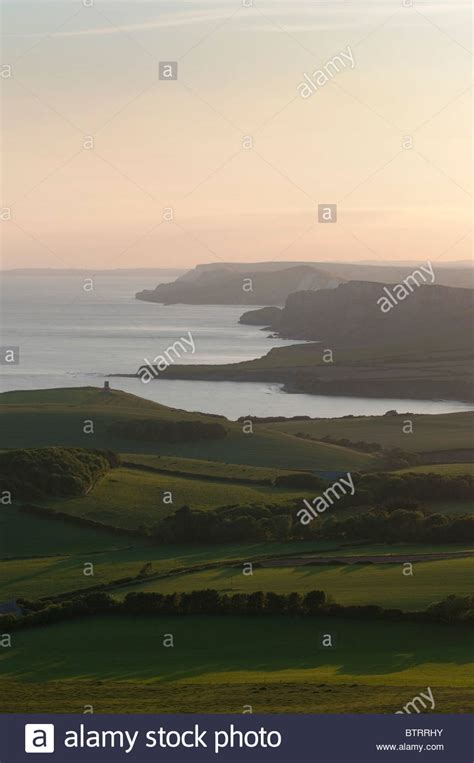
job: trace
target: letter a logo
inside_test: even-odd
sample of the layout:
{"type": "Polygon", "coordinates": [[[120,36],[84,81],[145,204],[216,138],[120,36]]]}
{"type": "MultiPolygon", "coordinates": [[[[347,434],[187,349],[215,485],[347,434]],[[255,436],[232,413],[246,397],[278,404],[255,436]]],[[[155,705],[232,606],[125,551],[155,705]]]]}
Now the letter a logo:
{"type": "Polygon", "coordinates": [[[54,724],[25,724],[25,753],[54,753],[54,724]]]}

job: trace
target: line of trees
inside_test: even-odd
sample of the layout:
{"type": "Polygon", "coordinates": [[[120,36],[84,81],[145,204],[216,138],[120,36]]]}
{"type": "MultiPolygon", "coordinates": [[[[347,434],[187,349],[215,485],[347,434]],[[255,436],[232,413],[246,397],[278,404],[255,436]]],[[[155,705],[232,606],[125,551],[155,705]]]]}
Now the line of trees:
{"type": "Polygon", "coordinates": [[[150,535],[142,529],[126,528],[120,527],[77,515],[70,514],[47,507],[40,506],[32,504],[20,504],[19,509],[24,512],[48,519],[57,519],[78,526],[91,528],[95,530],[114,534],[120,536],[141,538],[145,535],[150,535]]]}
{"type": "Polygon", "coordinates": [[[447,515],[422,511],[417,508],[417,504],[409,501],[395,501],[388,507],[364,510],[349,516],[338,516],[337,507],[335,513],[303,526],[295,514],[300,504],[268,506],[256,505],[222,508],[211,512],[182,507],[150,528],[142,527],[142,532],[160,543],[222,543],[248,541],[276,541],[324,539],[333,540],[366,540],[382,542],[434,542],[453,543],[474,541],[474,517],[467,515],[447,515]]]}
{"type": "Polygon", "coordinates": [[[368,540],[380,542],[394,542],[399,541],[432,543],[447,543],[470,542],[474,541],[474,516],[467,515],[459,516],[452,516],[435,513],[424,513],[418,510],[396,509],[391,511],[377,510],[363,512],[344,518],[330,517],[321,525],[319,537],[334,540],[368,540]]]}
{"type": "Polygon", "coordinates": [[[257,503],[243,506],[223,507],[214,511],[204,511],[183,506],[175,512],[149,528],[143,528],[151,538],[164,543],[225,543],[246,541],[251,540],[255,542],[268,540],[285,541],[291,538],[294,521],[295,511],[292,505],[283,505],[265,506],[257,503]]]}
{"type": "Polygon", "coordinates": [[[367,493],[373,501],[377,502],[394,498],[405,498],[421,500],[443,501],[448,500],[471,500],[474,493],[474,477],[469,474],[461,475],[452,475],[418,472],[410,472],[399,474],[379,472],[362,475],[354,481],[356,485],[367,493]]]}
{"type": "Polygon", "coordinates": [[[20,618],[10,615],[0,616],[0,632],[8,631],[94,615],[167,616],[217,615],[228,616],[268,616],[337,617],[366,620],[415,621],[474,624],[474,596],[461,596],[453,595],[431,605],[425,611],[405,612],[399,609],[386,609],[377,605],[357,605],[343,606],[329,601],[324,591],[314,590],[303,595],[297,592],[285,594],[258,591],[250,593],[223,594],[214,588],[189,592],[164,594],[157,592],[129,592],[123,601],[118,601],[105,592],[100,591],[79,596],[61,603],[19,601],[25,615],[20,618]]]}

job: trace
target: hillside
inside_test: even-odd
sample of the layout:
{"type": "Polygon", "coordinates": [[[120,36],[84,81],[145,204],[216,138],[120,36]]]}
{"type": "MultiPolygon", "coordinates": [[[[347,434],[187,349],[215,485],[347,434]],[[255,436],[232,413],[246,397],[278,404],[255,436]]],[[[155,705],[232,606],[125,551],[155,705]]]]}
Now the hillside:
{"type": "MultiPolygon", "coordinates": [[[[470,411],[446,414],[409,414],[400,410],[399,415],[384,416],[348,417],[333,419],[316,418],[302,421],[287,420],[264,425],[266,429],[281,431],[288,434],[309,436],[319,441],[328,436],[340,440],[344,438],[350,441],[376,442],[384,448],[400,448],[407,451],[430,455],[432,462],[437,462],[448,452],[463,454],[466,460],[470,459],[470,450],[472,446],[472,433],[474,426],[474,411],[470,411]],[[413,422],[413,431],[406,435],[403,430],[403,422],[408,419],[413,422]]],[[[464,463],[459,473],[465,473],[470,471],[464,463]]],[[[426,468],[426,472],[434,469],[426,468]]],[[[408,471],[414,471],[413,466],[408,471]]]]}
{"type": "Polygon", "coordinates": [[[251,435],[244,432],[241,424],[228,421],[224,417],[188,412],[167,407],[118,390],[108,392],[92,387],[14,392],[0,394],[0,411],[2,422],[0,433],[0,449],[57,446],[107,449],[123,453],[149,453],[228,463],[313,471],[363,469],[371,464],[372,458],[368,455],[350,449],[323,443],[312,443],[278,432],[263,430],[251,435]],[[226,431],[226,438],[177,441],[173,438],[159,440],[136,439],[136,431],[127,432],[129,425],[134,431],[139,420],[146,422],[192,422],[209,425],[220,424],[226,431]]]}

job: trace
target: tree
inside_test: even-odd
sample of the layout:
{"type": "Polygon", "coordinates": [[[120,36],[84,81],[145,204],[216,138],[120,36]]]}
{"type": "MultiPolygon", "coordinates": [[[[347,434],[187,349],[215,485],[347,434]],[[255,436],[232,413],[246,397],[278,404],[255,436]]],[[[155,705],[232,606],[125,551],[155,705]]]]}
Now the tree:
{"type": "Polygon", "coordinates": [[[303,602],[303,606],[305,610],[308,614],[315,614],[320,611],[326,602],[326,595],[324,591],[314,590],[307,593],[304,597],[303,602]]]}

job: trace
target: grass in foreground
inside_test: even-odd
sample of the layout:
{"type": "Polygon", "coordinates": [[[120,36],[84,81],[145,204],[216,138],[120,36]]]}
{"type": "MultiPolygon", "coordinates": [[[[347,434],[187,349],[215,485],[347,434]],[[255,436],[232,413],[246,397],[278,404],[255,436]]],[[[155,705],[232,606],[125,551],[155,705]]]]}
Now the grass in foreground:
{"type": "Polygon", "coordinates": [[[313,679],[328,680],[335,683],[364,678],[364,683],[394,685],[413,681],[426,686],[431,679],[440,686],[468,686],[467,666],[473,661],[468,629],[430,624],[430,639],[426,640],[426,624],[363,622],[335,618],[243,617],[198,616],[194,617],[149,617],[101,616],[14,632],[14,647],[0,655],[0,672],[2,676],[25,681],[51,680],[93,677],[102,680],[124,680],[131,678],[152,682],[187,681],[219,682],[222,678],[233,683],[244,683],[252,677],[268,681],[313,679]],[[337,636],[337,646],[331,650],[320,647],[320,633],[331,633],[337,636]],[[175,647],[164,647],[163,634],[173,634],[175,647]],[[114,648],[110,649],[112,633],[114,648]]]}
{"type": "MultiPolygon", "coordinates": [[[[152,684],[129,680],[106,683],[99,680],[66,680],[41,683],[0,680],[0,713],[82,713],[92,705],[96,713],[248,713],[250,704],[253,713],[395,713],[420,692],[420,685],[378,686],[366,685],[362,683],[336,684],[281,680],[269,684],[263,680],[238,684],[225,682],[199,685],[184,682],[152,684]]],[[[469,713],[474,706],[474,689],[442,686],[431,683],[436,703],[436,713],[469,713]]]]}

